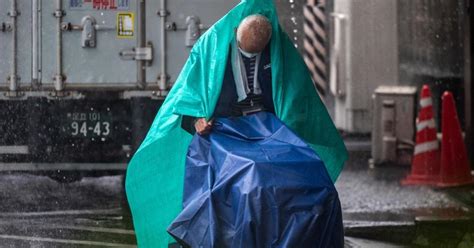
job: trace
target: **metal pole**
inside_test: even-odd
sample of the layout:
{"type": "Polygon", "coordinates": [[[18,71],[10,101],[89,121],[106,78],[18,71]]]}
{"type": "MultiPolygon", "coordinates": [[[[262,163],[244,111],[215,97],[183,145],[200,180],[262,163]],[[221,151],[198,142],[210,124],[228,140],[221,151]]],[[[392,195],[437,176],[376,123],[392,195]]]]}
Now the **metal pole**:
{"type": "Polygon", "coordinates": [[[38,41],[37,45],[38,49],[38,83],[41,84],[42,78],[42,32],[39,31],[42,30],[42,17],[41,17],[43,13],[42,10],[42,0],[38,0],[38,13],[39,13],[37,21],[38,25],[38,41]]]}
{"type": "MultiPolygon", "coordinates": [[[[138,7],[138,28],[137,47],[141,48],[146,46],[146,5],[145,0],[139,0],[141,1],[137,1],[138,7]]],[[[146,62],[142,60],[137,60],[137,83],[139,87],[139,88],[144,89],[146,86],[146,62]]]]}
{"type": "Polygon", "coordinates": [[[161,0],[161,4],[160,8],[161,8],[159,12],[161,24],[160,27],[161,27],[160,31],[161,35],[160,53],[161,57],[161,73],[159,79],[159,86],[160,90],[166,90],[167,88],[167,79],[166,52],[166,18],[168,14],[167,10],[166,9],[166,0],[161,0]]]}
{"type": "Polygon", "coordinates": [[[12,34],[11,67],[11,74],[9,77],[9,90],[12,91],[17,91],[18,87],[17,65],[17,18],[18,14],[17,9],[17,0],[11,0],[11,8],[9,14],[12,20],[12,34]]]}
{"type": "Polygon", "coordinates": [[[62,21],[62,18],[64,14],[62,8],[62,0],[56,0],[56,10],[54,14],[57,19],[57,28],[56,32],[57,44],[57,49],[56,58],[57,62],[56,67],[57,65],[56,71],[57,71],[55,76],[54,79],[55,90],[58,91],[62,91],[64,88],[64,81],[62,73],[62,29],[61,25],[62,21]]]}
{"type": "Polygon", "coordinates": [[[39,86],[39,74],[38,76],[39,68],[39,61],[38,52],[39,48],[38,44],[39,40],[39,27],[38,23],[39,11],[39,1],[41,0],[33,0],[32,3],[32,83],[34,88],[38,88],[39,86]]]}

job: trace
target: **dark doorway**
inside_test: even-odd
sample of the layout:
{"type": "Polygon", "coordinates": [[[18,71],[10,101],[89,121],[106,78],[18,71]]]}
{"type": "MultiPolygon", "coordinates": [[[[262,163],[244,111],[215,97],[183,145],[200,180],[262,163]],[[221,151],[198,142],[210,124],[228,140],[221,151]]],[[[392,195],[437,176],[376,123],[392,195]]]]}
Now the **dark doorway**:
{"type": "Polygon", "coordinates": [[[473,54],[473,44],[474,39],[473,34],[474,36],[473,11],[474,3],[469,0],[465,1],[466,5],[465,22],[465,36],[464,43],[465,53],[464,51],[465,59],[465,75],[464,79],[465,91],[465,116],[466,140],[468,151],[472,162],[474,159],[474,132],[473,128],[474,106],[473,100],[474,94],[474,88],[472,84],[472,80],[474,71],[473,54]]]}

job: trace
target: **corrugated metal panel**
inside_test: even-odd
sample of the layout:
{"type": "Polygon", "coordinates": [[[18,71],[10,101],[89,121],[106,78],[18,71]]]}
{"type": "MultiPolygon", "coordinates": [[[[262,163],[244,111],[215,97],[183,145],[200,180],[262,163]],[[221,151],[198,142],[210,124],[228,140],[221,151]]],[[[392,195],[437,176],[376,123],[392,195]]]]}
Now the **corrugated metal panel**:
{"type": "MultiPolygon", "coordinates": [[[[109,87],[113,88],[122,87],[133,88],[140,79],[140,64],[132,60],[123,60],[119,54],[123,51],[133,52],[132,49],[139,47],[138,43],[140,16],[139,9],[140,1],[123,0],[105,1],[65,0],[0,0],[0,9],[8,10],[12,1],[16,1],[21,14],[18,18],[18,73],[22,83],[27,84],[32,82],[32,71],[44,88],[57,90],[80,87],[84,89],[109,87]],[[133,15],[132,33],[126,37],[119,35],[119,15],[133,15]],[[95,36],[85,43],[83,30],[90,28],[95,36]],[[39,17],[33,20],[32,8],[39,17]],[[35,52],[31,51],[33,46],[39,48],[35,52]],[[89,19],[92,25],[87,27],[86,23],[89,19]],[[38,31],[37,35],[32,31],[38,31]],[[35,44],[31,43],[34,38],[35,44]]],[[[153,60],[144,64],[146,68],[146,81],[148,85],[157,86],[163,73],[167,76],[166,82],[170,84],[175,81],[189,53],[191,46],[186,33],[189,29],[188,18],[195,18],[198,30],[202,33],[241,0],[224,1],[208,0],[158,0],[156,1],[146,1],[144,24],[147,44],[153,47],[153,60]],[[161,50],[162,40],[161,24],[165,25],[165,49],[161,50]],[[162,20],[161,14],[166,15],[162,20]]],[[[302,13],[304,2],[278,0],[277,5],[284,28],[302,52],[304,35],[302,27],[304,21],[302,13]]],[[[0,82],[4,88],[8,86],[6,80],[11,72],[11,32],[0,32],[0,42],[3,46],[0,50],[0,82]]],[[[8,23],[11,19],[4,10],[0,15],[0,23],[8,23]]]]}
{"type": "Polygon", "coordinates": [[[58,46],[62,46],[62,68],[66,86],[72,84],[98,83],[103,84],[122,84],[127,83],[132,84],[136,82],[137,74],[135,62],[122,60],[118,53],[124,49],[136,47],[137,27],[136,14],[136,1],[129,1],[119,9],[114,9],[109,6],[93,6],[93,2],[88,3],[74,0],[62,1],[62,9],[65,15],[61,18],[62,25],[71,25],[74,30],[62,30],[62,41],[59,45],[57,38],[57,26],[58,18],[53,15],[57,9],[56,0],[42,1],[42,34],[42,60],[43,84],[54,84],[54,78],[57,73],[58,59],[58,46]],[[94,18],[96,31],[96,43],[90,47],[81,47],[83,20],[87,17],[94,18]],[[126,38],[121,38],[117,33],[117,18],[120,13],[130,13],[134,15],[133,29],[135,33],[126,38]],[[76,31],[74,26],[78,28],[76,31]]]}
{"type": "Polygon", "coordinates": [[[13,56],[17,56],[16,57],[18,82],[22,84],[29,84],[31,81],[31,30],[31,0],[15,0],[19,13],[16,17],[17,48],[15,55],[13,55],[13,37],[14,28],[12,24],[14,18],[9,15],[13,0],[2,0],[0,3],[0,85],[4,86],[8,85],[8,78],[11,77],[12,71],[13,56]],[[2,32],[2,23],[5,28],[2,32]]]}
{"type": "MultiPolygon", "coordinates": [[[[189,54],[190,47],[186,45],[186,32],[188,28],[187,18],[193,16],[199,20],[200,28],[200,32],[203,33],[232,8],[240,2],[239,0],[228,0],[224,1],[208,0],[169,0],[165,2],[168,13],[166,17],[166,57],[168,82],[174,83],[189,54]]],[[[160,77],[161,71],[160,59],[162,55],[159,48],[161,43],[160,27],[161,19],[157,14],[160,10],[162,0],[147,1],[147,39],[153,43],[155,50],[155,58],[153,64],[147,69],[147,82],[150,84],[156,84],[160,77]]]]}

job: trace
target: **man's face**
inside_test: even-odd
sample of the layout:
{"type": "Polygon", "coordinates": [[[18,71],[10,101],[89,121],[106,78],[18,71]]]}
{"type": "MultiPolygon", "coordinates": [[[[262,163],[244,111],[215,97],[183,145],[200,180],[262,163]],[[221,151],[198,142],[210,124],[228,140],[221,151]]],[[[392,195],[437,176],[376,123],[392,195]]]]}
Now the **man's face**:
{"type": "Polygon", "coordinates": [[[254,15],[248,17],[242,21],[237,30],[237,34],[240,48],[246,52],[251,53],[258,53],[262,52],[270,40],[272,31],[271,25],[268,20],[264,17],[259,15],[254,15]]]}

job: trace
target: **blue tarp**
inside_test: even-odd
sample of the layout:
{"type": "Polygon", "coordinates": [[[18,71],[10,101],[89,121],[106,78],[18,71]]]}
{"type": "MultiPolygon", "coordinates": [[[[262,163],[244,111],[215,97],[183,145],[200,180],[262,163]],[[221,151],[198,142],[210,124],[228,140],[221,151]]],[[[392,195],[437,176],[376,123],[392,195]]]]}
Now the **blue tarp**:
{"type": "Polygon", "coordinates": [[[343,232],[341,208],[337,192],[329,175],[321,159],[309,146],[272,114],[262,112],[257,114],[238,118],[222,118],[216,119],[212,133],[205,136],[194,135],[187,154],[183,200],[183,209],[167,230],[182,246],[199,247],[322,247],[343,247],[343,232]]]}

